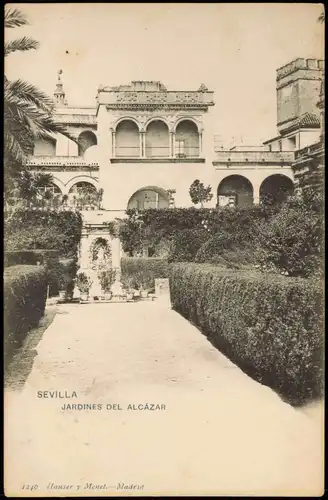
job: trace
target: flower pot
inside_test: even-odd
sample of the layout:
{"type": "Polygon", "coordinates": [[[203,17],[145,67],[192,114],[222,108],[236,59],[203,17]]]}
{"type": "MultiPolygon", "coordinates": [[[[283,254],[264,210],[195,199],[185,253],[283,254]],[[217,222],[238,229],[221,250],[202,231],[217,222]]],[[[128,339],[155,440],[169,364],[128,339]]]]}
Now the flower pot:
{"type": "Polygon", "coordinates": [[[105,300],[111,300],[112,298],[112,292],[105,292],[104,296],[105,298],[105,300]]]}
{"type": "Polygon", "coordinates": [[[140,294],[141,296],[141,298],[147,298],[148,296],[148,291],[146,290],[141,290],[140,294]]]}
{"type": "Polygon", "coordinates": [[[133,292],[127,292],[126,297],[128,301],[134,300],[133,299],[133,292]]]}
{"type": "Polygon", "coordinates": [[[80,297],[81,300],[83,301],[87,301],[89,297],[89,296],[88,292],[81,292],[80,297]]]}
{"type": "Polygon", "coordinates": [[[62,290],[60,291],[59,292],[59,296],[60,300],[66,300],[67,294],[66,290],[62,290]]]}

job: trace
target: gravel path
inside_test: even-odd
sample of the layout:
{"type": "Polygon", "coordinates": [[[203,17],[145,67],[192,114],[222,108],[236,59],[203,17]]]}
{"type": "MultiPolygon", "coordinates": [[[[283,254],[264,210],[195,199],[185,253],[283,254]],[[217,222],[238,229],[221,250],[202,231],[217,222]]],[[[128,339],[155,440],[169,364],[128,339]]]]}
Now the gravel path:
{"type": "Polygon", "coordinates": [[[198,495],[272,495],[321,496],[323,487],[322,428],[320,408],[306,412],[293,409],[268,388],[253,381],[214,348],[198,330],[169,308],[165,301],[129,304],[97,304],[60,306],[56,316],[36,348],[38,353],[31,372],[22,391],[6,389],[5,394],[5,484],[7,496],[68,496],[155,495],[193,494],[198,495]],[[57,391],[78,396],[70,399],[37,397],[37,391],[57,391]],[[62,404],[95,405],[95,409],[62,409],[62,404]],[[151,407],[159,409],[142,409],[146,403],[151,407]]]}

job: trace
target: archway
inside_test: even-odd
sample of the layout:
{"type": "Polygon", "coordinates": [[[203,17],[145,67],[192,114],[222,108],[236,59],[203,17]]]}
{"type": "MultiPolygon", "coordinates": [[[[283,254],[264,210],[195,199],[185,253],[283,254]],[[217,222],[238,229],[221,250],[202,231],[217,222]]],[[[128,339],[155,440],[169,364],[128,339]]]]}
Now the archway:
{"type": "Polygon", "coordinates": [[[246,177],[239,175],[232,175],[223,179],[220,183],[218,187],[217,196],[218,206],[232,206],[245,207],[253,205],[253,187],[250,181],[246,177]]]}
{"type": "Polygon", "coordinates": [[[134,193],[129,200],[127,209],[134,209],[143,210],[151,208],[161,209],[162,208],[169,208],[169,194],[164,189],[156,187],[150,186],[151,187],[146,187],[139,190],[134,193]]]}
{"type": "Polygon", "coordinates": [[[90,246],[90,261],[94,266],[99,267],[109,267],[111,264],[111,248],[109,243],[107,239],[100,237],[96,237],[92,242],[90,246]]]}
{"type": "Polygon", "coordinates": [[[97,145],[97,138],[94,132],[90,131],[84,131],[79,135],[78,140],[78,154],[79,156],[83,156],[85,152],[89,147],[97,145]]]}
{"type": "Polygon", "coordinates": [[[294,185],[292,180],[288,177],[282,174],[275,174],[266,178],[262,183],[260,189],[260,203],[266,203],[275,204],[284,202],[289,196],[293,195],[294,191],[294,185]]]}
{"type": "Polygon", "coordinates": [[[166,123],[160,120],[154,120],[147,125],[145,140],[145,156],[149,158],[153,158],[168,157],[170,153],[169,138],[169,131],[168,127],[166,123]]]}
{"type": "Polygon", "coordinates": [[[62,192],[60,188],[55,183],[51,182],[46,182],[43,184],[41,183],[37,188],[36,199],[37,197],[37,203],[44,207],[45,206],[57,208],[61,205],[63,200],[62,196],[62,192]]]}
{"type": "Polygon", "coordinates": [[[115,143],[115,157],[140,157],[140,148],[139,129],[136,123],[131,120],[123,120],[118,124],[116,128],[115,143]]]}
{"type": "Polygon", "coordinates": [[[199,136],[198,129],[196,125],[193,121],[189,120],[184,120],[179,122],[176,128],[175,141],[175,155],[180,158],[187,157],[199,157],[199,136]]]}
{"type": "Polygon", "coordinates": [[[74,206],[80,209],[89,208],[96,209],[99,205],[99,194],[96,187],[92,184],[88,182],[83,181],[75,183],[70,189],[68,196],[69,202],[74,206]]]}

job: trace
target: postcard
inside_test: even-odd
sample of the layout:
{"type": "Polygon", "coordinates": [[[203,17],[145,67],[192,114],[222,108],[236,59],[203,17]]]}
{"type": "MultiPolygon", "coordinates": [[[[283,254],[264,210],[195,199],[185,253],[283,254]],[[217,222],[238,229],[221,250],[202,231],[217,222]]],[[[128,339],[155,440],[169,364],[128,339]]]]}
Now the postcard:
{"type": "Polygon", "coordinates": [[[324,492],[323,238],[324,120],[324,6],[319,3],[191,3],[6,3],[5,7],[4,224],[5,231],[4,276],[4,366],[4,491],[6,497],[233,496],[321,496],[324,492]]]}

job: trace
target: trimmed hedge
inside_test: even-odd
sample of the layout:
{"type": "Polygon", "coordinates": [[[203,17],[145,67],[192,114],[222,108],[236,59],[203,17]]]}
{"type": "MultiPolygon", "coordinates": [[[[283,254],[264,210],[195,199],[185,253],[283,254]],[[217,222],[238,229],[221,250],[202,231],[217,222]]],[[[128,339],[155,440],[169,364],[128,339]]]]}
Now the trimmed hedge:
{"type": "Polygon", "coordinates": [[[168,278],[169,274],[169,265],[166,259],[156,258],[143,258],[125,257],[121,259],[122,280],[123,284],[139,287],[141,285],[146,289],[153,289],[155,285],[154,279],[159,278],[168,278]]]}
{"type": "Polygon", "coordinates": [[[4,213],[5,250],[9,251],[42,249],[59,250],[62,257],[73,257],[77,256],[79,242],[80,242],[83,223],[81,213],[70,211],[55,212],[46,210],[36,210],[28,209],[26,210],[19,210],[12,214],[4,213]]]}
{"type": "Polygon", "coordinates": [[[279,275],[273,275],[244,271],[234,272],[230,270],[223,270],[207,264],[172,264],[170,268],[170,287],[172,307],[201,329],[211,342],[247,373],[258,381],[274,389],[291,404],[298,405],[323,395],[323,341],[323,288],[319,281],[299,278],[286,278],[279,275]]]}
{"type": "Polygon", "coordinates": [[[7,268],[4,272],[4,349],[5,367],[8,364],[16,347],[20,346],[30,329],[37,326],[40,319],[44,314],[46,299],[46,290],[47,286],[46,277],[46,272],[44,266],[36,266],[20,265],[7,268]]]}
{"type": "Polygon", "coordinates": [[[59,256],[59,252],[55,250],[20,250],[16,251],[10,251],[4,253],[4,267],[7,267],[19,265],[37,265],[38,261],[42,265],[48,261],[56,258],[59,256]]]}

